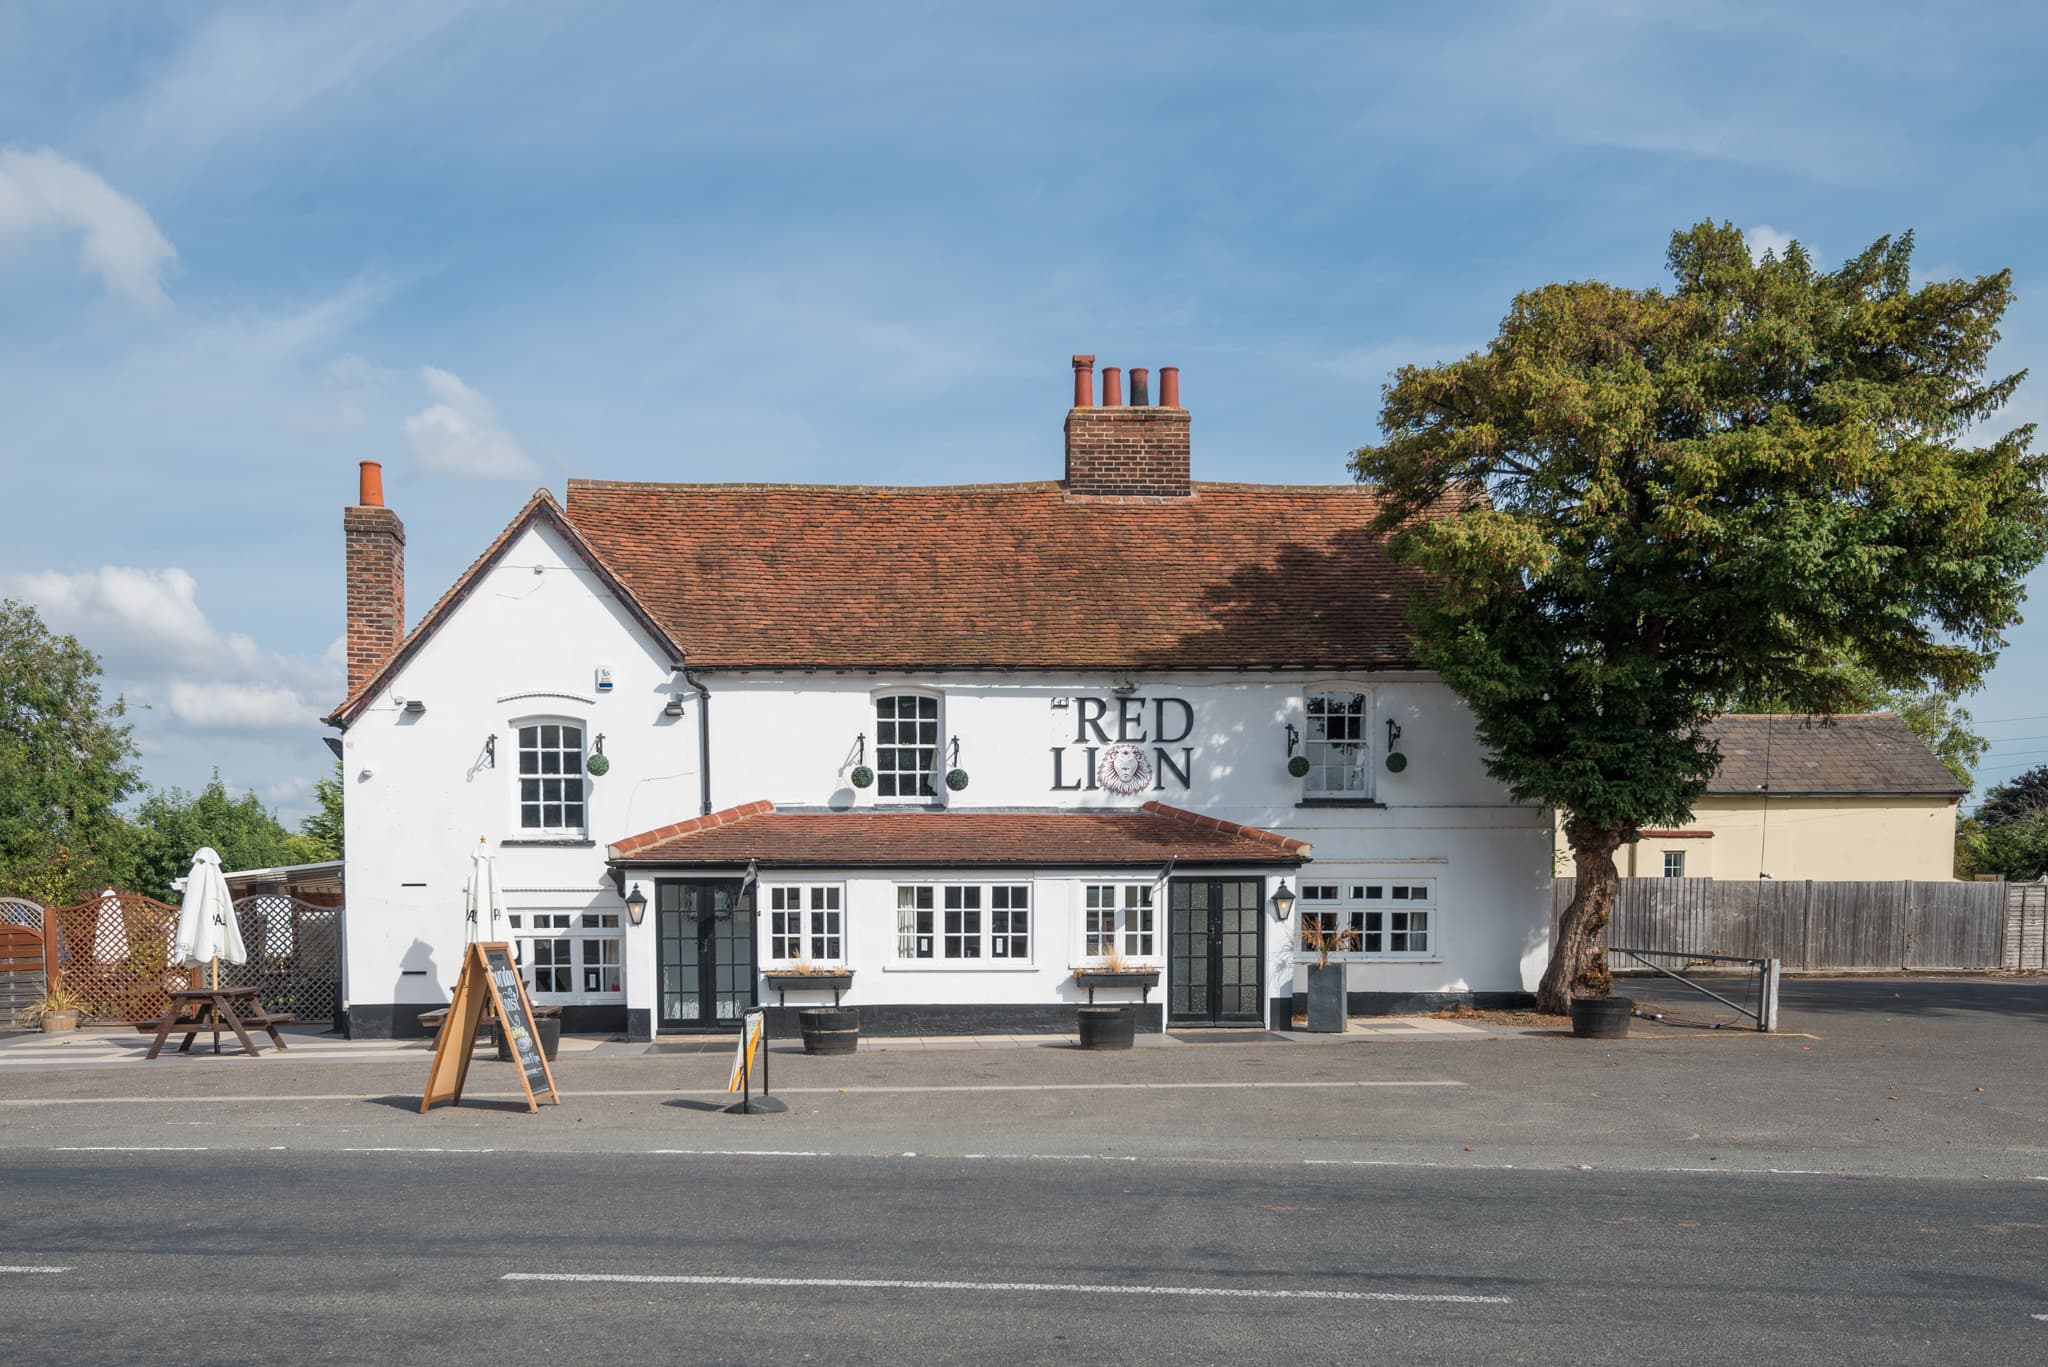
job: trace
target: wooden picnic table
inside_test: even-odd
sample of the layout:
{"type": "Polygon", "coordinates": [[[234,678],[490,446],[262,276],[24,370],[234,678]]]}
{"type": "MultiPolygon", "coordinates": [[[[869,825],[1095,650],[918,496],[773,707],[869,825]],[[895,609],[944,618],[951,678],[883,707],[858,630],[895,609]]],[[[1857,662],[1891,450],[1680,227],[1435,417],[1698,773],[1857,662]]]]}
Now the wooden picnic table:
{"type": "Polygon", "coordinates": [[[294,1022],[293,1014],[266,1012],[260,1002],[259,987],[215,987],[168,991],[171,1009],[161,1020],[137,1023],[137,1030],[156,1033],[145,1058],[156,1059],[170,1034],[184,1035],[177,1052],[187,1053],[198,1034],[211,1032],[216,1055],[220,1052],[220,1034],[224,1027],[237,1037],[248,1055],[256,1056],[261,1050],[249,1032],[252,1028],[266,1031],[278,1050],[287,1047],[276,1027],[294,1022]]]}

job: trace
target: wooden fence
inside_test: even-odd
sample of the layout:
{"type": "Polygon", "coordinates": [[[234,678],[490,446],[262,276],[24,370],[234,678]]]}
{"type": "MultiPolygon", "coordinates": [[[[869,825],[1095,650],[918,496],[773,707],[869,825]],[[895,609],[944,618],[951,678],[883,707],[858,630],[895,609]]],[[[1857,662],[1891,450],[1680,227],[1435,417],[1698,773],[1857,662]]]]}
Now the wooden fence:
{"type": "MultiPolygon", "coordinates": [[[[1635,948],[1777,959],[1790,971],[2047,968],[2048,886],[1970,882],[1724,881],[1701,878],[1624,878],[1606,944],[1635,948]]],[[[1560,916],[1573,895],[1576,879],[1556,879],[1552,917],[1560,916]]]]}

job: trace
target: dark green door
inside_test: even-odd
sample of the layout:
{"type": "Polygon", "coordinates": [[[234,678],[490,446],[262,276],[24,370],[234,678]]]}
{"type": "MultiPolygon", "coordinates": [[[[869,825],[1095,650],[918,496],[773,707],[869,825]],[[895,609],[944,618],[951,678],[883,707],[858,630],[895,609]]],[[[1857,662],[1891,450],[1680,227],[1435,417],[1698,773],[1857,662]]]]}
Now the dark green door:
{"type": "Polygon", "coordinates": [[[1263,965],[1263,879],[1175,878],[1169,884],[1169,1025],[1217,1025],[1264,1024],[1262,989],[1263,965]]]}
{"type": "Polygon", "coordinates": [[[739,905],[740,880],[722,880],[657,880],[656,889],[660,989],[659,1028],[673,1030],[738,1028],[744,1011],[756,1004],[755,913],[739,905]]]}

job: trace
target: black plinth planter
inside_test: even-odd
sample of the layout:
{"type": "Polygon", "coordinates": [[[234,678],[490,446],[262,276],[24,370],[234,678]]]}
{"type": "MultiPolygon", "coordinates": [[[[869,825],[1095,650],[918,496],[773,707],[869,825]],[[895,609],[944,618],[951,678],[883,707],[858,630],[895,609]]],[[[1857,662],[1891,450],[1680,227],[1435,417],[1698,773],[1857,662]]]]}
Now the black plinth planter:
{"type": "MultiPolygon", "coordinates": [[[[558,1017],[535,1018],[532,1023],[538,1034],[544,1056],[550,1062],[556,1062],[562,1023],[558,1017]]],[[[504,1031],[494,1024],[490,1027],[496,1041],[497,1057],[501,1062],[514,1062],[514,1056],[504,1031]]]]}
{"type": "Polygon", "coordinates": [[[832,1007],[805,1008],[799,1012],[799,1021],[805,1052],[809,1054],[851,1054],[856,1052],[858,1041],[858,1015],[854,1008],[832,1007]]]}
{"type": "Polygon", "coordinates": [[[1078,1008],[1079,1044],[1083,1049],[1113,1050],[1130,1049],[1134,1046],[1136,1011],[1128,1006],[1083,1006],[1078,1008]]]}
{"type": "Polygon", "coordinates": [[[1632,999],[1620,996],[1575,998],[1570,1006],[1574,1036],[1590,1038],[1622,1038],[1626,1036],[1635,1004],[1632,999]]]}
{"type": "Polygon", "coordinates": [[[1313,1032],[1343,1033],[1347,1026],[1346,973],[1342,964],[1323,966],[1310,966],[1307,971],[1308,996],[1307,1029],[1313,1032]]]}

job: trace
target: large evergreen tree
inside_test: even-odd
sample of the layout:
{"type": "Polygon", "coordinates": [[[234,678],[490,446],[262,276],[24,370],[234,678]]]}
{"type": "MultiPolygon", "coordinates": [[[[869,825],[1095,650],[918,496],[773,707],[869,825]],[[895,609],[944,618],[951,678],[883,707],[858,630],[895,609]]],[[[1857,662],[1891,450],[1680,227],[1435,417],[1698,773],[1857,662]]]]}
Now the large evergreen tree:
{"type": "Polygon", "coordinates": [[[1857,660],[1880,687],[1964,691],[1978,684],[2019,611],[2022,578],[2048,553],[2048,499],[2028,426],[1980,440],[1974,433],[2008,401],[2022,376],[1986,378],[1987,361],[2012,290],[2009,273],[1914,285],[1910,236],[1882,239],[1832,273],[1819,270],[1799,246],[1754,262],[1738,229],[1703,223],[1671,239],[1672,289],[1632,289],[1595,282],[1555,283],[1519,296],[1487,350],[1444,365],[1402,368],[1384,393],[1383,442],[1355,453],[1356,474],[1377,487],[1396,554],[1427,571],[1433,587],[1411,609],[1420,657],[1471,705],[1491,770],[1518,799],[1559,809],[1578,877],[1537,996],[1546,1011],[1610,987],[1600,940],[1619,884],[1613,853],[1642,827],[1683,823],[1719,762],[1704,723],[1743,698],[1776,697],[1793,711],[1826,714],[1855,708],[1859,694],[1842,661],[1857,660]]]}

